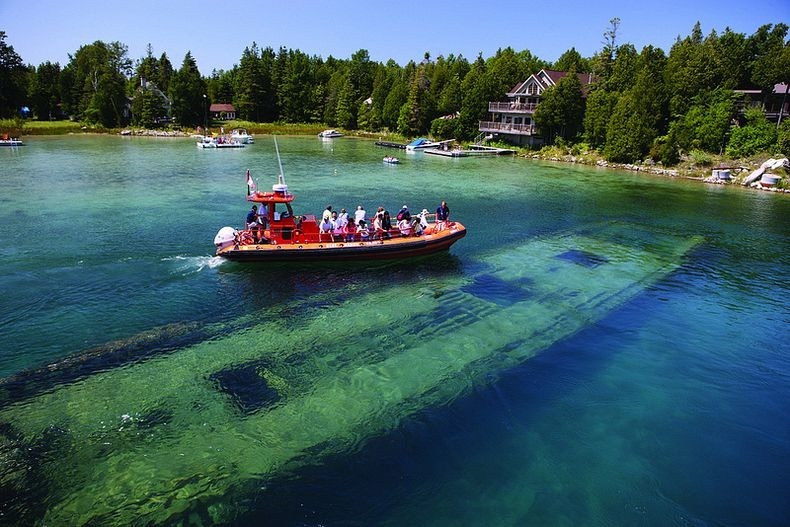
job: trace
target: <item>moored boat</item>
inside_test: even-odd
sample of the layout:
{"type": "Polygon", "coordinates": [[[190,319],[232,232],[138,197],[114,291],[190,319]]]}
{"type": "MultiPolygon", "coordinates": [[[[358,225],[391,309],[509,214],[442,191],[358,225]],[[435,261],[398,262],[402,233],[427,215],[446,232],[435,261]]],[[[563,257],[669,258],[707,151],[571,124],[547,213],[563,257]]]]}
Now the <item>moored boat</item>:
{"type": "Polygon", "coordinates": [[[231,131],[230,138],[239,142],[243,144],[254,144],[254,137],[248,133],[246,129],[242,128],[236,128],[231,131]]]}
{"type": "Polygon", "coordinates": [[[328,129],[319,133],[318,136],[322,138],[332,138],[341,137],[344,135],[343,134],[333,129],[328,129]]]}
{"type": "Polygon", "coordinates": [[[0,140],[0,146],[24,146],[24,143],[20,139],[16,138],[9,137],[5,134],[0,140]]]}
{"type": "Polygon", "coordinates": [[[247,201],[259,204],[265,212],[265,221],[259,225],[251,224],[240,230],[230,227],[222,227],[215,237],[216,255],[236,261],[277,262],[365,261],[384,260],[395,260],[421,256],[444,250],[466,235],[466,228],[460,222],[452,221],[429,223],[425,214],[413,218],[411,222],[398,228],[375,231],[366,236],[362,233],[341,234],[321,231],[316,215],[308,214],[296,216],[292,207],[295,195],[289,192],[281,170],[277,183],[273,185],[271,192],[259,192],[248,170],[247,175],[248,194],[247,201]]]}

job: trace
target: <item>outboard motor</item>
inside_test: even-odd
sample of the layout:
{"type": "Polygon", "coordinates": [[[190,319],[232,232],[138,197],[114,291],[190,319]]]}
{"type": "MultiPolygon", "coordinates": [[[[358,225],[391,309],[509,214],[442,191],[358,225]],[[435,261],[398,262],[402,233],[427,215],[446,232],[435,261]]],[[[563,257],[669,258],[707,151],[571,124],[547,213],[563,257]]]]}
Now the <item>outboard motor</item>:
{"type": "Polygon", "coordinates": [[[217,248],[219,250],[229,246],[234,245],[236,241],[236,237],[238,233],[233,227],[226,226],[220,229],[214,239],[214,244],[217,248]]]}

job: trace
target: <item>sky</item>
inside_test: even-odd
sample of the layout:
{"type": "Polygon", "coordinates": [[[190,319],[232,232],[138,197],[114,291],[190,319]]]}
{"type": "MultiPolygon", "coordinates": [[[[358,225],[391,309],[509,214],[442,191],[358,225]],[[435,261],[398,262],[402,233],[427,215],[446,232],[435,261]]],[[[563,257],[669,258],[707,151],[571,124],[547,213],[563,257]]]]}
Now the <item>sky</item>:
{"type": "Polygon", "coordinates": [[[704,34],[728,28],[748,36],[763,24],[790,23],[790,0],[647,0],[616,1],[608,0],[525,2],[492,0],[410,1],[289,0],[285,1],[227,0],[201,2],[177,0],[57,0],[0,0],[0,30],[6,33],[5,43],[13,47],[24,63],[36,66],[48,60],[65,66],[80,47],[100,40],[106,42],[118,41],[127,46],[129,59],[136,61],[144,57],[149,43],[157,59],[164,51],[177,70],[187,52],[191,52],[202,75],[208,76],[215,70],[228,70],[238,63],[246,46],[298,49],[309,55],[347,59],[359,49],[366,49],[371,59],[380,63],[392,59],[404,66],[409,60],[420,61],[427,51],[433,58],[455,54],[472,61],[480,54],[487,59],[500,48],[511,47],[516,51],[529,50],[533,56],[552,62],[572,46],[585,58],[602,49],[603,35],[613,17],[621,19],[616,43],[632,43],[638,51],[649,44],[668,52],[678,36],[686,37],[699,20],[704,34]]]}

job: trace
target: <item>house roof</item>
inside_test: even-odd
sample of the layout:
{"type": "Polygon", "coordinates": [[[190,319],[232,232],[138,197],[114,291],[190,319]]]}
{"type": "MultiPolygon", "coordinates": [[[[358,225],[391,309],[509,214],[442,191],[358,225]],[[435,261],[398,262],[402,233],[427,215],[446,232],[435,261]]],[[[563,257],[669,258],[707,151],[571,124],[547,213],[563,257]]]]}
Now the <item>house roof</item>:
{"type": "MultiPolygon", "coordinates": [[[[517,84],[508,92],[509,96],[515,95],[523,90],[530,81],[532,80],[539,85],[542,91],[549,87],[554,86],[564,77],[570,72],[545,69],[541,69],[537,74],[532,75],[524,81],[517,84]]],[[[591,73],[576,73],[583,88],[583,92],[586,94],[586,87],[596,81],[597,77],[591,73]]]]}
{"type": "Polygon", "coordinates": [[[210,105],[209,112],[235,112],[235,108],[232,104],[224,103],[215,103],[210,105]]]}

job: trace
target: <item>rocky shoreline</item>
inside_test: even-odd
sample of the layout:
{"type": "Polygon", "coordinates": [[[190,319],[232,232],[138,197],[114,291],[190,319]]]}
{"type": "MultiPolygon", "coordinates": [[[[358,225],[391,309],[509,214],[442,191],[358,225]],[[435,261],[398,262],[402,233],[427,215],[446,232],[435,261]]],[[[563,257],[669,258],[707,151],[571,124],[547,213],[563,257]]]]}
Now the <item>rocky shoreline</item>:
{"type": "Polygon", "coordinates": [[[136,130],[130,129],[125,129],[118,133],[123,136],[134,136],[157,137],[190,137],[192,134],[177,130],[152,130],[140,129],[136,130]]]}
{"type": "Polygon", "coordinates": [[[766,186],[757,181],[747,185],[741,185],[744,178],[754,170],[758,168],[759,164],[751,167],[739,165],[736,169],[744,176],[738,175],[728,179],[721,179],[713,175],[705,177],[704,172],[716,171],[715,167],[680,167],[670,169],[654,163],[636,164],[615,163],[590,156],[581,155],[577,156],[571,155],[559,156],[553,155],[549,156],[532,153],[525,153],[516,156],[530,159],[578,164],[636,172],[641,172],[653,175],[675,178],[687,179],[710,184],[743,186],[747,188],[770,192],[790,194],[790,189],[785,189],[773,186],[766,186]]]}

